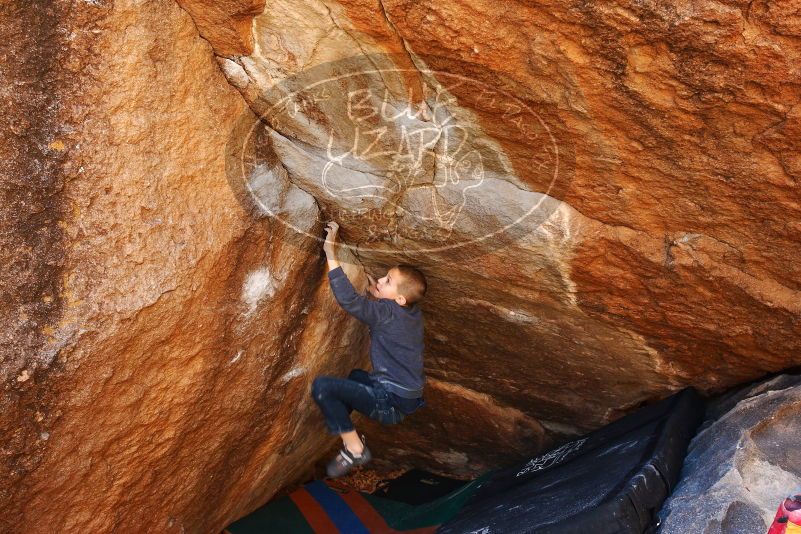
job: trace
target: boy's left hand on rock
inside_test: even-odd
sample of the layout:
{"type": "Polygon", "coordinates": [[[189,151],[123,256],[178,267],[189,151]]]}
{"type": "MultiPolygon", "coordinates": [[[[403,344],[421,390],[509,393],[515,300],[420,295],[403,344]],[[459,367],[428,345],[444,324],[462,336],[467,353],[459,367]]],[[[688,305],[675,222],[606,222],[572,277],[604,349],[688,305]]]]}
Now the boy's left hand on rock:
{"type": "Polygon", "coordinates": [[[327,239],[335,240],[339,229],[339,225],[336,221],[331,221],[326,224],[325,230],[327,233],[327,239]]]}
{"type": "Polygon", "coordinates": [[[331,221],[327,223],[325,228],[326,234],[326,240],[323,247],[326,254],[333,253],[337,237],[339,226],[335,221],[331,221]]]}

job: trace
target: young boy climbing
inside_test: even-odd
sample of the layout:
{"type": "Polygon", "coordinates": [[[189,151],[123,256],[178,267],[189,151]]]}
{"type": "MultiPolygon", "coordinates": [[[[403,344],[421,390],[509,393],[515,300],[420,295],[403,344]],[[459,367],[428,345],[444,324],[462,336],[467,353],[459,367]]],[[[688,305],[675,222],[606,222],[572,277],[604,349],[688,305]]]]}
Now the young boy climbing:
{"type": "Polygon", "coordinates": [[[405,417],[425,405],[422,395],[425,380],[423,368],[423,317],[419,304],[426,292],[427,286],[425,276],[414,267],[401,264],[390,269],[384,277],[376,281],[368,275],[369,283],[368,291],[376,300],[357,294],[336,257],[336,242],[339,225],[335,222],[328,222],[326,229],[327,236],[324,246],[328,267],[328,276],[334,296],[342,308],[368,326],[371,334],[370,357],[373,369],[372,373],[359,369],[352,370],[347,379],[325,376],[317,377],[312,386],[312,395],[323,414],[328,432],[341,437],[344,445],[335,458],[327,464],[327,475],[334,478],[344,475],[354,467],[367,463],[373,457],[365,444],[365,436],[357,434],[350,418],[351,411],[355,410],[385,425],[400,423],[405,417]]]}

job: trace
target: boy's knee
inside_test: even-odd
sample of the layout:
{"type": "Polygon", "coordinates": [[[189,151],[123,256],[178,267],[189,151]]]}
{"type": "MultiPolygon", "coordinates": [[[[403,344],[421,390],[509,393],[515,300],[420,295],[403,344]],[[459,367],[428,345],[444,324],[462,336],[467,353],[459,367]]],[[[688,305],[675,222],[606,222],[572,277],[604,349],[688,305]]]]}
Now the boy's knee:
{"type": "Polygon", "coordinates": [[[318,377],[313,381],[311,391],[312,395],[315,400],[321,400],[324,392],[325,377],[320,376],[322,377],[318,377]]]}

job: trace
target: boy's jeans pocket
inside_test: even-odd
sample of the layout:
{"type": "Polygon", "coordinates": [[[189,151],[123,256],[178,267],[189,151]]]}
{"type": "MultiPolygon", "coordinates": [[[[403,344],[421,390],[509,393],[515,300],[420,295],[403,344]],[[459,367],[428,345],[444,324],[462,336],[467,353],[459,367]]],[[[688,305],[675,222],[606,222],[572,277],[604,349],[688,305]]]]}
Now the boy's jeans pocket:
{"type": "Polygon", "coordinates": [[[392,405],[387,407],[376,407],[370,417],[372,419],[376,420],[382,424],[387,425],[398,424],[404,419],[405,415],[392,405]]]}
{"type": "Polygon", "coordinates": [[[387,394],[382,388],[376,391],[377,400],[374,408],[369,416],[369,418],[377,421],[385,425],[399,424],[406,416],[390,402],[387,394]]]}

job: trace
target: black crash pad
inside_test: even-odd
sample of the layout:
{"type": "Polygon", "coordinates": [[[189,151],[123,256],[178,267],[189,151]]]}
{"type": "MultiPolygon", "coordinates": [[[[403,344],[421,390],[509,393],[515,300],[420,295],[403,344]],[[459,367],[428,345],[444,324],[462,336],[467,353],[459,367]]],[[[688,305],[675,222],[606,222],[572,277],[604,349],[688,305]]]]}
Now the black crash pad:
{"type": "Polygon", "coordinates": [[[434,501],[459,489],[469,482],[442,476],[418,469],[411,469],[399,477],[382,482],[372,495],[412,505],[420,505],[434,501]]]}
{"type": "Polygon", "coordinates": [[[444,534],[493,534],[497,533],[582,534],[642,533],[652,529],[656,513],[677,482],[688,445],[703,417],[704,405],[695,390],[687,388],[668,398],[632,413],[600,429],[513,467],[497,471],[484,481],[473,496],[452,519],[441,525],[437,532],[444,534]]]}

